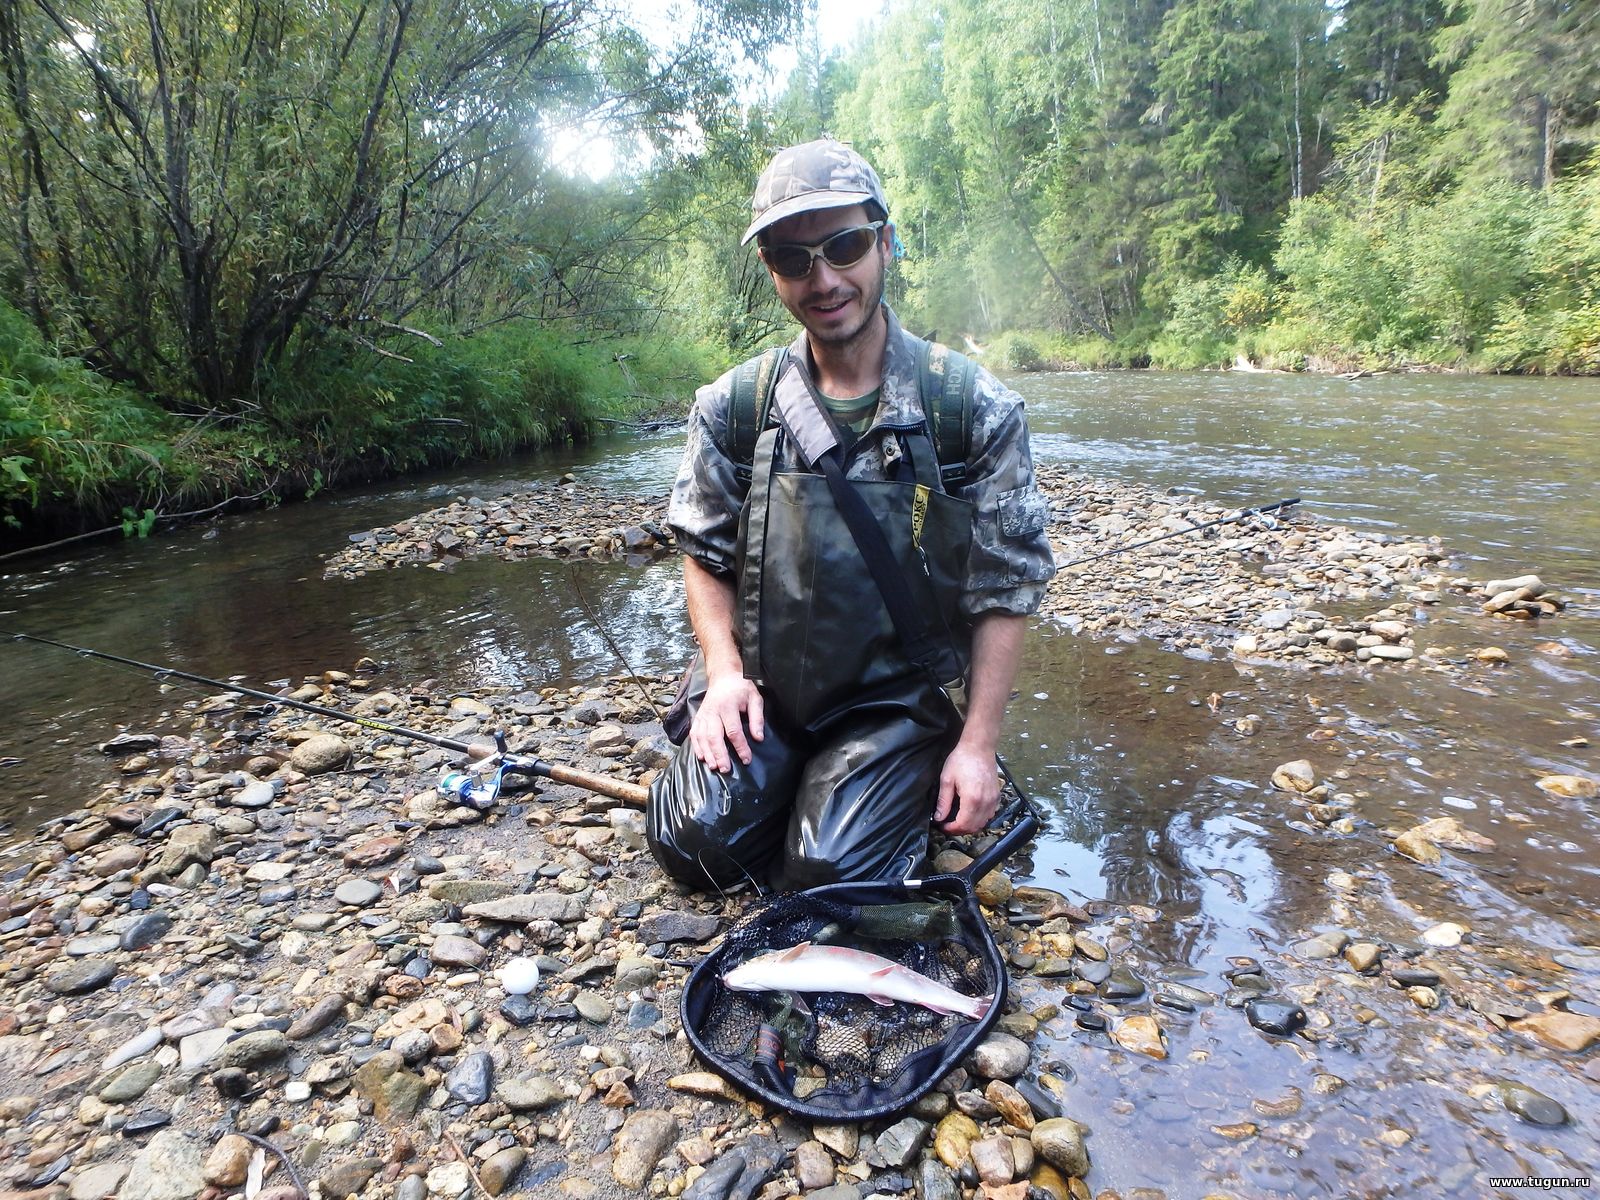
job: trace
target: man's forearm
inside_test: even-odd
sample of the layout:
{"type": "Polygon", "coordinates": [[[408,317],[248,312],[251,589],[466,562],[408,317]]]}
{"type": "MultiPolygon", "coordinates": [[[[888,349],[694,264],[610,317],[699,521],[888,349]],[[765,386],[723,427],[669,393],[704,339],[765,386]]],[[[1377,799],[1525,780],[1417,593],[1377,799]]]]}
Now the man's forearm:
{"type": "Polygon", "coordinates": [[[968,711],[960,741],[966,748],[992,756],[997,748],[1001,724],[1020,663],[1028,618],[1002,613],[992,613],[979,618],[974,628],[968,687],[968,711]]]}
{"type": "Polygon", "coordinates": [[[736,595],[732,581],[715,575],[690,556],[684,556],[684,578],[689,620],[705,657],[708,680],[730,673],[743,675],[743,662],[733,633],[736,595]]]}

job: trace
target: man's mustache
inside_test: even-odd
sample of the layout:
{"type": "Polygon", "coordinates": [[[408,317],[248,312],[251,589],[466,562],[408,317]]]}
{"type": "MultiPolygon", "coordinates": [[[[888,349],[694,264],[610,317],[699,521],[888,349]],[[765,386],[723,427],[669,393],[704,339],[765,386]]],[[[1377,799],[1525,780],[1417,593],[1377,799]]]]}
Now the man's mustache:
{"type": "Polygon", "coordinates": [[[802,306],[824,305],[835,304],[853,299],[859,294],[855,289],[845,288],[835,288],[826,293],[814,293],[807,296],[802,302],[802,306]]]}

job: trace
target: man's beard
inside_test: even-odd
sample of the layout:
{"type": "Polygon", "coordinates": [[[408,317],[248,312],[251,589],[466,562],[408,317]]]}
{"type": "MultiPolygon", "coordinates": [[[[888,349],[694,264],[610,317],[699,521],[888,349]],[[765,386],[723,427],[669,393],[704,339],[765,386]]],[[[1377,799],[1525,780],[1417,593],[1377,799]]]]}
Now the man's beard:
{"type": "MultiPolygon", "coordinates": [[[[862,312],[860,322],[853,328],[833,328],[815,329],[801,317],[801,322],[811,337],[824,344],[836,347],[845,347],[867,335],[876,316],[884,294],[886,278],[886,268],[880,261],[875,280],[859,293],[862,312]]],[[[815,303],[827,301],[834,293],[826,295],[805,297],[800,306],[802,312],[815,303]]]]}

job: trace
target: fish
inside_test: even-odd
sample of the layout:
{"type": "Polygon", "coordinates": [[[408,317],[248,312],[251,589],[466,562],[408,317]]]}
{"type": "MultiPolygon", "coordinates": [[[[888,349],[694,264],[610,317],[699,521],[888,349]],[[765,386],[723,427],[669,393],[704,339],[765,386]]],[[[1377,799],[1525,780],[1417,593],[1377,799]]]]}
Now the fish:
{"type": "Polygon", "coordinates": [[[953,906],[947,902],[908,902],[899,904],[867,905],[859,907],[854,922],[832,922],[819,929],[811,939],[814,943],[832,943],[846,941],[853,937],[876,940],[934,942],[958,935],[959,925],[953,906]]]}
{"type": "Polygon", "coordinates": [[[735,991],[796,991],[859,994],[882,1006],[898,1001],[918,1005],[944,1015],[959,1014],[980,1021],[990,1010],[995,996],[969,997],[896,962],[867,952],[834,946],[817,946],[808,941],[793,947],[757,956],[722,974],[722,984],[735,991]]]}

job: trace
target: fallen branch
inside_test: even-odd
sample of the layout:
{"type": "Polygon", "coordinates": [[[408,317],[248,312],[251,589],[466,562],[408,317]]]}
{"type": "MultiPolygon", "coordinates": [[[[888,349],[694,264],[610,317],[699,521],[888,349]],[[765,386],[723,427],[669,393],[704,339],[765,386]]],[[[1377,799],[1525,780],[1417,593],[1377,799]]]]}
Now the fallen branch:
{"type": "MultiPolygon", "coordinates": [[[[1,562],[124,531],[124,525],[120,523],[54,541],[0,554],[1,562]]],[[[179,513],[156,514],[155,521],[177,521],[205,516],[235,502],[257,500],[273,491],[281,480],[281,475],[272,484],[258,492],[248,496],[230,496],[206,508],[179,513]]]]}

